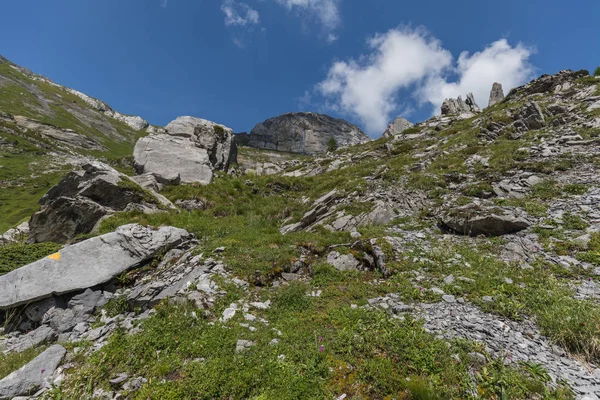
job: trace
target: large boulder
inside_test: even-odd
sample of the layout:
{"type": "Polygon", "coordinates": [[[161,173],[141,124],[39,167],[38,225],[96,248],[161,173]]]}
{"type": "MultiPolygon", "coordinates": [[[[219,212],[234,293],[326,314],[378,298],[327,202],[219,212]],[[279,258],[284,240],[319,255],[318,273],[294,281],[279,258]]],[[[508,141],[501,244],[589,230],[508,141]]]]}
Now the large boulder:
{"type": "Polygon", "coordinates": [[[121,173],[109,166],[100,162],[94,161],[84,165],[83,170],[71,172],[57,185],[50,189],[48,193],[40,200],[41,209],[32,216],[29,222],[30,237],[29,241],[34,243],[39,242],[52,241],[58,243],[65,243],[77,235],[91,232],[102,217],[115,212],[133,209],[139,209],[149,212],[157,211],[162,208],[174,207],[165,197],[143,188],[121,173]]]}
{"type": "Polygon", "coordinates": [[[179,117],[166,126],[166,133],[156,133],[140,139],[136,144],[133,153],[137,174],[152,174],[160,184],[196,183],[207,184],[212,181],[215,170],[227,171],[231,163],[236,162],[237,154],[237,148],[234,142],[234,135],[231,129],[213,122],[193,117],[179,117]]]}
{"type": "Polygon", "coordinates": [[[297,153],[310,154],[322,153],[328,151],[328,144],[333,137],[337,146],[341,147],[363,143],[372,140],[356,126],[342,119],[336,119],[327,115],[308,112],[297,112],[284,114],[267,120],[256,125],[245,139],[250,147],[297,153]]]}
{"type": "Polygon", "coordinates": [[[135,224],[120,226],[115,232],[92,238],[64,248],[59,252],[0,276],[0,309],[12,308],[53,296],[87,289],[106,282],[126,271],[155,256],[161,251],[165,251],[191,239],[191,235],[185,230],[172,227],[165,227],[155,230],[135,224]]]}
{"type": "Polygon", "coordinates": [[[397,118],[391,123],[383,134],[381,138],[387,138],[399,135],[408,129],[414,126],[414,124],[404,118],[397,118]]]}
{"type": "Polygon", "coordinates": [[[472,236],[484,235],[487,236],[498,236],[517,232],[529,227],[531,223],[528,219],[526,213],[520,209],[512,207],[489,207],[476,204],[469,204],[465,206],[444,210],[439,213],[439,226],[443,231],[472,236]]]}
{"type": "Polygon", "coordinates": [[[0,381],[0,400],[9,400],[21,396],[34,395],[40,388],[51,387],[52,382],[50,381],[61,362],[66,354],[66,349],[60,345],[53,345],[19,370],[15,371],[0,381]]]}
{"type": "Polygon", "coordinates": [[[488,105],[488,107],[490,107],[497,103],[501,102],[504,98],[504,93],[502,85],[499,83],[495,82],[492,87],[490,94],[488,105]]]}

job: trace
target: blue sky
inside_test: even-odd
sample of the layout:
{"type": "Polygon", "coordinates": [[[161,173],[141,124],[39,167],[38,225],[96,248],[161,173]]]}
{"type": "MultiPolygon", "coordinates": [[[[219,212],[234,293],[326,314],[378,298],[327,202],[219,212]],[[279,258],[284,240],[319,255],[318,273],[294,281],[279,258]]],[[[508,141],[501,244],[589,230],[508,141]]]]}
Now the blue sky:
{"type": "Polygon", "coordinates": [[[164,125],[179,115],[194,115],[224,124],[238,131],[248,131],[258,122],[281,113],[300,110],[323,112],[355,122],[372,136],[378,137],[392,118],[402,115],[415,122],[429,118],[444,98],[473,91],[479,104],[485,107],[492,81],[501,81],[506,90],[543,73],[554,73],[562,69],[594,69],[600,62],[600,1],[506,0],[500,2],[462,1],[334,0],[3,0],[0,30],[0,54],[53,80],[103,100],[120,112],[142,116],[154,124],[164,125]]]}

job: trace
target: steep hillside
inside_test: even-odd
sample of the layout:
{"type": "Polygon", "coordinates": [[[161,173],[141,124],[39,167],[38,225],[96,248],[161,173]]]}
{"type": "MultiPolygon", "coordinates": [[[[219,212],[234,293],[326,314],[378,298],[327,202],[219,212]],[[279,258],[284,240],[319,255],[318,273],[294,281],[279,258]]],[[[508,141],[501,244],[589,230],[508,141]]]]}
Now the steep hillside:
{"type": "Polygon", "coordinates": [[[0,56],[0,189],[0,231],[4,231],[30,215],[37,207],[37,200],[69,170],[71,162],[76,164],[86,157],[94,157],[108,161],[116,166],[127,167],[137,138],[144,136],[149,125],[140,117],[126,116],[114,111],[106,104],[74,90],[58,85],[47,79],[14,64],[0,56]]]}
{"type": "MultiPolygon", "coordinates": [[[[0,379],[40,354],[29,366],[37,371],[40,360],[59,360],[48,376],[56,385],[41,391],[51,398],[87,398],[410,399],[600,399],[600,79],[585,72],[561,71],[535,80],[510,92],[505,99],[482,111],[438,116],[381,139],[309,158],[240,148],[241,165],[227,173],[217,172],[211,185],[165,185],[161,193],[180,208],[151,214],[136,210],[115,213],[102,221],[97,231],[57,251],[54,243],[12,244],[0,247],[0,272],[0,305],[7,335],[0,338],[0,379]],[[75,279],[43,279],[44,270],[62,265],[75,279]],[[14,282],[29,275],[34,293],[16,290],[14,282]],[[109,271],[109,281],[98,278],[96,271],[109,271]],[[113,262],[86,254],[110,254],[113,262]],[[45,350],[42,346],[57,342],[64,347],[45,350]],[[88,274],[81,273],[81,265],[97,268],[88,274]]],[[[10,382],[26,380],[22,372],[0,381],[0,396],[10,382]]]]}

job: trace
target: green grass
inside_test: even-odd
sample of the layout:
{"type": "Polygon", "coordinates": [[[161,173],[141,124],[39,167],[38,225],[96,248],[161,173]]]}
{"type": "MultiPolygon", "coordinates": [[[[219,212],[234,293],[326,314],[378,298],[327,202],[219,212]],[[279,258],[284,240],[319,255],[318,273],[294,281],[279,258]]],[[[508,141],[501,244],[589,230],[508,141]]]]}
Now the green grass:
{"type": "Polygon", "coordinates": [[[12,244],[0,245],[0,275],[5,274],[15,269],[38,260],[42,258],[58,251],[63,246],[55,243],[39,243],[35,244],[16,243],[12,244]]]}
{"type": "MultiPolygon", "coordinates": [[[[501,362],[486,361],[483,367],[471,366],[467,353],[474,351],[484,352],[478,344],[462,341],[445,341],[437,339],[423,330],[421,323],[408,317],[403,321],[393,320],[384,312],[349,307],[354,301],[381,293],[381,289],[365,283],[370,277],[361,273],[346,274],[320,269],[314,272],[314,280],[322,285],[324,295],[320,298],[306,297],[311,288],[303,284],[294,284],[263,295],[273,301],[271,309],[258,313],[269,321],[269,325],[255,324],[257,331],[251,332],[239,325],[240,316],[222,325],[195,309],[198,319],[192,316],[190,306],[158,306],[156,315],[144,323],[142,332],[135,335],[115,334],[108,344],[75,369],[61,393],[69,398],[86,398],[94,387],[109,388],[108,379],[120,372],[144,377],[149,380],[140,391],[128,395],[134,399],[203,399],[226,398],[271,399],[331,399],[345,393],[351,398],[379,398],[432,399],[465,398],[472,391],[478,392],[481,398],[494,399],[502,395],[524,400],[534,393],[549,399],[571,399],[564,387],[554,392],[544,387],[547,376],[538,366],[505,367],[501,362]],[[236,341],[241,338],[254,341],[255,345],[243,353],[235,353],[236,341]],[[478,386],[474,385],[469,372],[473,368],[479,372],[478,386]],[[279,344],[271,345],[272,339],[279,339],[279,344]]],[[[226,306],[226,301],[216,309],[226,306]]]]}
{"type": "Polygon", "coordinates": [[[52,161],[51,157],[47,155],[45,151],[32,144],[27,140],[9,133],[7,126],[0,126],[0,137],[15,144],[17,151],[0,151],[0,216],[0,233],[5,231],[30,217],[39,208],[38,201],[53,185],[57,184],[66,171],[67,167],[53,169],[49,167],[52,161]]]}
{"type": "MultiPolygon", "coordinates": [[[[412,256],[409,252],[407,261],[401,261],[390,266],[397,273],[390,280],[399,284],[406,301],[423,301],[423,293],[407,283],[406,278],[414,269],[421,269],[427,272],[427,278],[422,285],[426,288],[434,286],[442,287],[447,293],[462,296],[481,307],[485,311],[496,313],[518,321],[526,316],[535,318],[543,334],[569,351],[580,354],[590,361],[597,363],[600,359],[600,306],[591,302],[573,299],[573,292],[567,284],[572,278],[587,279],[588,274],[583,271],[569,271],[557,266],[541,262],[534,263],[532,269],[525,269],[517,264],[508,264],[498,259],[499,245],[490,240],[478,241],[476,245],[459,245],[442,242],[434,246],[432,251],[424,254],[418,251],[412,256]],[[452,285],[444,285],[443,278],[450,274],[472,279],[473,283],[461,282],[459,287],[452,285]],[[460,254],[462,262],[457,264],[446,263],[449,254],[460,254]],[[411,260],[418,255],[432,261],[415,265],[411,260]],[[494,302],[486,302],[481,299],[485,296],[493,296],[494,302]],[[506,283],[506,278],[512,279],[512,284],[506,283]]],[[[595,249],[600,240],[595,237],[590,248],[595,249]]]]}
{"type": "Polygon", "coordinates": [[[0,351],[0,380],[4,378],[14,371],[15,371],[25,365],[39,355],[44,349],[42,348],[31,348],[19,353],[13,353],[6,355],[0,351]]]}

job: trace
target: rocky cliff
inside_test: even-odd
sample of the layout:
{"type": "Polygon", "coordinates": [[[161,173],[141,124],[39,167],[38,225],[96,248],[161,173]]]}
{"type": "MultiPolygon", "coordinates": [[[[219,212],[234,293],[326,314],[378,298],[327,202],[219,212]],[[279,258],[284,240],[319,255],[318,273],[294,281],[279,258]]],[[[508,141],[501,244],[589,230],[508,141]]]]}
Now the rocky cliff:
{"type": "Polygon", "coordinates": [[[271,118],[255,126],[246,138],[239,138],[250,147],[288,152],[307,154],[316,154],[328,151],[328,142],[333,138],[338,148],[367,142],[371,139],[356,126],[341,119],[336,119],[323,114],[301,112],[303,113],[290,113],[271,118]]]}

